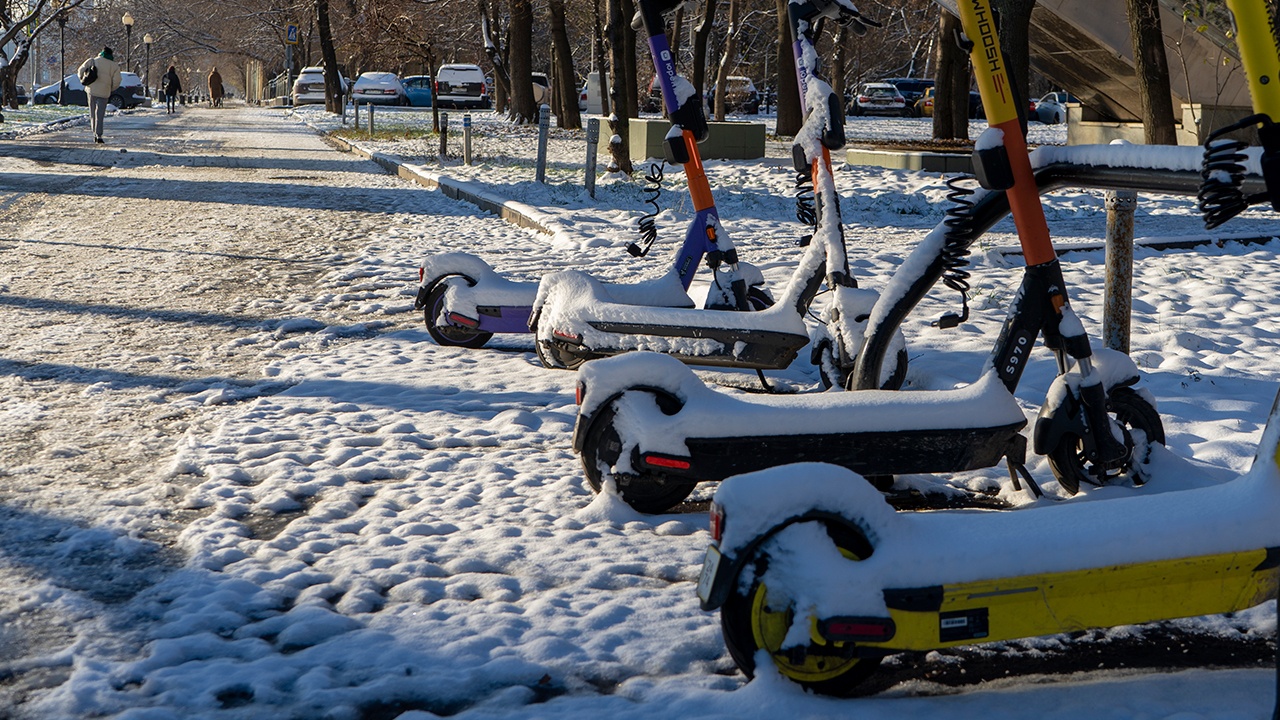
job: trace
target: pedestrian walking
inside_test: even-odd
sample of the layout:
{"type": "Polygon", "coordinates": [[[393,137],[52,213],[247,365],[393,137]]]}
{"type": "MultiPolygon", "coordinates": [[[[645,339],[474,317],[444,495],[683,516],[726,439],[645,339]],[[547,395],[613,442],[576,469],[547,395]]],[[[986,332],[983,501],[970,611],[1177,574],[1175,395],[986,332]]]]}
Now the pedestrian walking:
{"type": "Polygon", "coordinates": [[[210,102],[213,107],[221,107],[224,93],[222,79],[215,66],[208,77],[208,85],[210,96],[210,102]]]}
{"type": "Polygon", "coordinates": [[[166,73],[163,77],[161,87],[166,100],[167,113],[171,114],[176,113],[176,104],[178,96],[182,91],[182,87],[181,82],[177,74],[175,66],[170,65],[166,73]]]}
{"type": "Polygon", "coordinates": [[[96,143],[103,143],[103,127],[108,99],[121,82],[121,74],[118,64],[114,61],[112,48],[105,46],[98,55],[87,60],[78,68],[77,75],[85,89],[89,104],[90,126],[96,143]]]}

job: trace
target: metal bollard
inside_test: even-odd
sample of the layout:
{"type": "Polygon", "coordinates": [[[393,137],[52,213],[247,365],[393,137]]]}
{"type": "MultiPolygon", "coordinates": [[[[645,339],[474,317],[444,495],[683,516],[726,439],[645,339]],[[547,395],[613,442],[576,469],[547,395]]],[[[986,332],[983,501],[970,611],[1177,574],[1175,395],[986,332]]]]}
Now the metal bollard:
{"type": "Polygon", "coordinates": [[[600,123],[599,118],[592,118],[588,119],[587,134],[587,141],[585,183],[586,188],[590,197],[595,198],[595,183],[597,172],[597,159],[600,123]]]}
{"type": "Polygon", "coordinates": [[[550,109],[546,104],[541,104],[539,110],[539,128],[536,167],[536,180],[540,183],[545,183],[547,152],[547,144],[549,127],[550,109]]]}
{"type": "Polygon", "coordinates": [[[440,140],[439,155],[442,159],[447,157],[447,144],[449,117],[447,113],[440,113],[439,117],[440,127],[440,140]]]}
{"type": "Polygon", "coordinates": [[[1132,191],[1107,191],[1105,198],[1105,206],[1107,211],[1105,247],[1105,288],[1102,336],[1107,347],[1127,354],[1130,349],[1130,333],[1133,269],[1134,218],[1136,210],[1137,194],[1132,191]]]}
{"type": "Polygon", "coordinates": [[[374,115],[374,107],[371,103],[366,105],[366,109],[368,114],[368,132],[371,137],[375,133],[374,115]]]}
{"type": "Polygon", "coordinates": [[[360,120],[359,103],[353,103],[354,115],[353,123],[353,127],[358,131],[360,124],[360,120]]]}
{"type": "Polygon", "coordinates": [[[471,114],[465,114],[463,120],[464,164],[468,166],[472,165],[471,135],[472,127],[471,114]]]}

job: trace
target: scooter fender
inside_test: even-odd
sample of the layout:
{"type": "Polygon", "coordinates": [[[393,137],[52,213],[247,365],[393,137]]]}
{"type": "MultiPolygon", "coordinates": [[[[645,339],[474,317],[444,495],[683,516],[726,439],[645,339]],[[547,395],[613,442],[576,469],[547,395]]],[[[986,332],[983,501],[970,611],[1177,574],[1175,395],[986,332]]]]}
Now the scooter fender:
{"type": "Polygon", "coordinates": [[[765,531],[734,547],[722,549],[718,543],[709,546],[699,583],[700,606],[703,611],[714,611],[724,605],[733,590],[733,583],[739,576],[747,559],[753,557],[760,546],[783,530],[794,524],[814,521],[847,528],[856,533],[867,534],[867,529],[844,515],[825,510],[814,509],[782,519],[765,531]]]}
{"type": "Polygon", "coordinates": [[[433,285],[444,277],[452,275],[462,275],[468,277],[473,283],[482,282],[490,276],[499,277],[491,265],[476,255],[459,252],[451,252],[429,256],[422,263],[420,273],[421,277],[420,286],[425,288],[433,285]]]}
{"type": "MultiPolygon", "coordinates": [[[[1057,446],[1063,436],[1068,433],[1083,437],[1087,434],[1083,423],[1078,383],[1079,375],[1072,372],[1057,377],[1051,385],[1042,404],[1033,430],[1032,445],[1033,452],[1039,455],[1046,455],[1057,446]]],[[[1094,366],[1100,373],[1105,390],[1109,393],[1115,388],[1133,386],[1140,378],[1136,365],[1127,354],[1108,349],[1095,349],[1093,357],[1094,366]]]]}
{"type": "Polygon", "coordinates": [[[630,391],[648,392],[656,396],[664,414],[673,416],[682,409],[689,398],[698,392],[709,392],[689,367],[669,356],[650,352],[631,352],[616,356],[589,361],[582,366],[578,373],[577,390],[580,398],[573,439],[573,448],[580,452],[587,431],[600,411],[630,391]]]}
{"type": "Polygon", "coordinates": [[[572,440],[573,450],[579,454],[583,452],[586,436],[600,412],[628,392],[647,392],[654,395],[659,406],[665,415],[673,415],[683,408],[684,402],[679,396],[665,388],[652,386],[641,385],[630,387],[612,394],[607,397],[602,401],[593,404],[592,409],[586,412],[580,411],[576,419],[572,440]]]}

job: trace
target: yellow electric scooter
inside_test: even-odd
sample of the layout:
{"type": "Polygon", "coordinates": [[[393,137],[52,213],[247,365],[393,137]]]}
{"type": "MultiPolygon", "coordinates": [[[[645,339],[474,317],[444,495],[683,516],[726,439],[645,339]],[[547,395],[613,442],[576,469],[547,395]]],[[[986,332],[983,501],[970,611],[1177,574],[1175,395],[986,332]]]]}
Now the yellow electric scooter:
{"type": "MultiPolygon", "coordinates": [[[[896,513],[870,485],[845,468],[823,464],[787,465],[723,481],[712,504],[712,539],[697,588],[704,610],[719,609],[727,650],[741,669],[751,677],[762,649],[782,675],[819,693],[850,696],[887,655],[1242,610],[1277,598],[1280,581],[1280,395],[1272,407],[1251,470],[1233,481],[1189,491],[1035,508],[1014,512],[896,513]],[[1000,548],[999,552],[975,552],[974,548],[1000,548]]],[[[989,116],[999,118],[1000,89],[1009,86],[988,0],[964,0],[958,7],[989,116]]],[[[1274,41],[1268,39],[1270,68],[1280,69],[1274,41]]],[[[1266,33],[1269,25],[1259,24],[1252,30],[1266,33]]]]}

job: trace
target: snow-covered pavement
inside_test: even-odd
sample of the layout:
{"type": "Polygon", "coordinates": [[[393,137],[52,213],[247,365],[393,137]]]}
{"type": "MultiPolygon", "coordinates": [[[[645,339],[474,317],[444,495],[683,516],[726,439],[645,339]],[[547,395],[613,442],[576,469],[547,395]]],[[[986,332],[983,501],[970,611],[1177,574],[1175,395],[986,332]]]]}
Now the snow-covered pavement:
{"type": "MultiPolygon", "coordinates": [[[[717,616],[699,611],[693,589],[707,537],[702,513],[641,516],[611,496],[593,496],[568,442],[575,416],[573,373],[542,369],[528,335],[500,336],[478,351],[436,346],[411,311],[421,257],[450,250],[473,251],[516,280],[572,266],[609,279],[657,275],[689,210],[679,173],[667,173],[659,247],[642,261],[621,251],[643,206],[638,185],[604,179],[594,201],[580,186],[580,137],[557,130],[549,185],[532,182],[531,133],[490,117],[477,119],[477,166],[434,158],[428,141],[366,144],[430,169],[477,181],[550,214],[564,231],[551,238],[519,229],[327,147],[302,120],[333,126],[322,113],[228,107],[111,116],[106,150],[93,149],[84,127],[0,143],[0,527],[0,717],[214,718],[640,717],[1096,717],[1263,718],[1270,714],[1274,673],[1258,666],[1146,675],[1115,666],[1064,677],[1025,676],[952,691],[927,679],[1000,650],[1012,659],[1054,657],[1142,638],[1151,628],[1133,627],[889,661],[908,680],[871,699],[818,699],[769,674],[746,685],[723,648],[717,616]]],[[[1170,491],[1225,479],[1245,469],[1276,388],[1278,242],[1259,246],[1226,245],[1194,251],[1138,251],[1133,352],[1165,420],[1169,451],[1158,458],[1159,476],[1146,487],[1087,490],[1071,503],[1170,491]]],[[[916,241],[941,218],[945,190],[938,175],[841,166],[837,180],[859,281],[880,288],[916,241]]],[[[1001,323],[1018,274],[993,246],[1014,244],[1003,222],[974,259],[974,319],[948,333],[928,323],[959,303],[953,292],[938,290],[907,323],[912,388],[941,388],[972,380],[1001,323]]],[[[775,161],[707,163],[727,230],[773,284],[785,282],[797,253],[788,168],[775,161]]],[[[1180,634],[1254,651],[1276,631],[1274,603],[1242,613],[1167,624],[1180,634]]],[[[1047,201],[1051,229],[1066,242],[1101,238],[1104,214],[1100,192],[1062,192],[1047,201]]],[[[1139,236],[1202,235],[1190,200],[1144,196],[1137,220],[1139,236]]],[[[1063,258],[1077,309],[1096,338],[1102,289],[1101,252],[1079,252],[1063,258]]],[[[1016,397],[1032,418],[1054,371],[1046,353],[1032,365],[1016,397]]],[[[986,473],[908,480],[991,488],[1021,504],[1002,467],[986,473]]],[[[796,393],[821,390],[803,359],[773,378],[796,393]]],[[[1275,216],[1253,210],[1223,232],[1272,233],[1275,216]]],[[[726,392],[754,385],[754,374],[702,372],[726,392]]],[[[1029,469],[1052,492],[1048,465],[1037,457],[1029,469]]]]}

